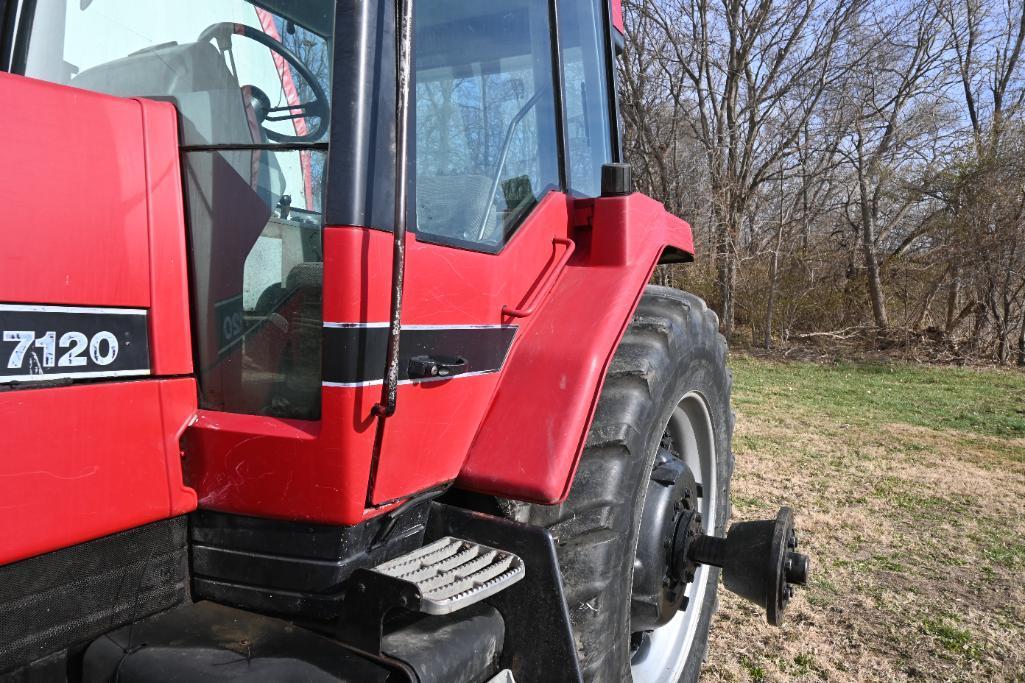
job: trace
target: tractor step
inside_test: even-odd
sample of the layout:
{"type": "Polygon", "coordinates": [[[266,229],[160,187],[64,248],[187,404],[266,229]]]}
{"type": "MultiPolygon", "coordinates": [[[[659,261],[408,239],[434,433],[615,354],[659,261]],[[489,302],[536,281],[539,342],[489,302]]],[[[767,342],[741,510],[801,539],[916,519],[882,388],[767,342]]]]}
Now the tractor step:
{"type": "Polygon", "coordinates": [[[505,589],[522,579],[526,569],[521,558],[512,553],[453,537],[444,538],[373,568],[370,572],[414,584],[420,594],[419,611],[431,615],[448,614],[478,602],[505,589]]]}

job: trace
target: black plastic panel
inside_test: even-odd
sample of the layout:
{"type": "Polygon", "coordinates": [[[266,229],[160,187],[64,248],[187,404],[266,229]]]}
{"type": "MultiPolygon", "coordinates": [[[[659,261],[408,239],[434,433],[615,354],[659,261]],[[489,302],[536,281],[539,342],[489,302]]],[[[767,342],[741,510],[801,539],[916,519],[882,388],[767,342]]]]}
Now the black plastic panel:
{"type": "Polygon", "coordinates": [[[391,671],[382,665],[359,656],[335,641],[279,620],[253,614],[208,602],[201,602],[115,632],[95,641],[86,653],[83,669],[84,683],[165,683],[187,681],[225,682],[230,681],[308,681],[312,683],[370,683],[404,679],[391,679],[391,671]]]}
{"type": "Polygon", "coordinates": [[[0,0],[0,71],[8,71],[10,68],[10,59],[13,46],[14,31],[15,27],[14,23],[17,10],[18,0],[0,0]]]}
{"type": "Polygon", "coordinates": [[[385,635],[382,644],[382,650],[388,657],[405,663],[416,673],[419,683],[480,683],[493,677],[497,672],[505,635],[504,622],[499,612],[486,604],[477,604],[448,615],[425,617],[385,635]]]}
{"type": "Polygon", "coordinates": [[[547,529],[515,522],[491,515],[433,502],[425,543],[449,535],[515,553],[523,559],[527,572],[525,579],[486,600],[502,614],[505,627],[505,641],[500,667],[510,669],[518,681],[576,681],[581,679],[570,619],[566,604],[553,537],[547,529]]]}
{"type": "Polygon", "coordinates": [[[198,511],[191,516],[193,591],[197,599],[204,598],[260,612],[306,620],[327,621],[337,617],[340,585],[356,568],[372,566],[421,546],[428,505],[420,504],[392,519],[385,515],[354,526],[319,525],[236,515],[211,511],[198,511]]]}
{"type": "Polygon", "coordinates": [[[187,600],[187,582],[186,517],[179,517],[157,522],[4,566],[0,568],[0,674],[97,637],[108,630],[172,607],[187,600]]]}

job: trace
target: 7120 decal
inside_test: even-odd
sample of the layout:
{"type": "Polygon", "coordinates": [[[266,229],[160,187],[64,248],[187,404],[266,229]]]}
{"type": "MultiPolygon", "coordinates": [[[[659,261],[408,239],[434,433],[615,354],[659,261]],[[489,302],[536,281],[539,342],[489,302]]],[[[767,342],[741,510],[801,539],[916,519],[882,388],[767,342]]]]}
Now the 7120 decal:
{"type": "Polygon", "coordinates": [[[147,310],[103,307],[44,306],[14,304],[0,304],[0,383],[27,382],[43,382],[55,379],[99,378],[150,374],[147,310]]]}
{"type": "Polygon", "coordinates": [[[7,362],[7,369],[18,369],[22,367],[27,352],[36,346],[42,355],[34,357],[43,368],[84,366],[89,363],[85,354],[87,347],[89,356],[93,362],[101,366],[107,366],[115,361],[119,351],[119,344],[116,337],[109,331],[103,330],[93,335],[91,339],[81,332],[73,331],[66,332],[61,335],[59,342],[55,331],[49,331],[38,337],[34,331],[20,331],[3,330],[3,341],[17,343],[7,362]],[[55,361],[58,343],[61,349],[69,349],[55,361]]]}

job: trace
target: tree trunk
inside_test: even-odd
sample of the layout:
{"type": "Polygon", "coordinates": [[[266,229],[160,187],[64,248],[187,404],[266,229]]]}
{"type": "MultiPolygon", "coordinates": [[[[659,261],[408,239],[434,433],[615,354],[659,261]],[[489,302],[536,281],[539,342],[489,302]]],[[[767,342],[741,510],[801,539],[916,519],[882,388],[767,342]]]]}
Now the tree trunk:
{"type": "Polygon", "coordinates": [[[960,290],[960,269],[958,265],[954,265],[951,269],[951,280],[947,297],[946,315],[944,331],[946,339],[952,334],[958,321],[958,302],[960,290]]]}
{"type": "Polygon", "coordinates": [[[766,314],[763,345],[766,350],[771,349],[774,311],[776,301],[778,285],[777,280],[780,244],[782,235],[782,229],[780,229],[777,241],[776,248],[773,252],[770,264],[769,283],[769,289],[766,307],[766,314]]]}
{"type": "Polygon", "coordinates": [[[879,271],[879,265],[875,245],[875,215],[872,205],[872,192],[869,184],[867,164],[870,162],[864,157],[863,141],[859,133],[857,145],[858,159],[857,172],[859,188],[859,208],[861,228],[861,245],[867,273],[868,285],[874,320],[878,331],[885,331],[888,326],[888,319],[879,271]]]}
{"type": "Polygon", "coordinates": [[[920,330],[924,320],[929,313],[933,301],[936,295],[939,291],[947,275],[944,271],[927,291],[921,303],[917,314],[914,320],[908,327],[913,330],[920,330]]]}
{"type": "Polygon", "coordinates": [[[875,227],[874,220],[871,214],[866,193],[862,202],[862,246],[868,280],[869,291],[875,324],[880,331],[885,331],[888,326],[888,319],[884,295],[880,276],[878,259],[875,247],[875,227]]]}
{"type": "Polygon", "coordinates": [[[716,253],[717,268],[718,310],[723,335],[729,340],[733,334],[736,286],[736,267],[737,255],[735,245],[735,217],[730,216],[723,223],[719,236],[716,253]]]}
{"type": "Polygon", "coordinates": [[[779,200],[780,204],[777,229],[775,237],[775,242],[770,263],[769,278],[769,290],[767,298],[763,345],[766,350],[771,349],[772,337],[773,318],[777,292],[777,281],[780,251],[782,247],[784,224],[784,196],[783,169],[781,163],[780,174],[779,200]]]}
{"type": "Polygon", "coordinates": [[[975,302],[973,313],[974,319],[971,337],[969,341],[969,348],[973,353],[977,350],[983,328],[987,320],[986,306],[984,300],[980,299],[975,302]]]}
{"type": "Polygon", "coordinates": [[[1019,332],[1017,355],[1017,365],[1021,367],[1025,367],[1025,306],[1022,307],[1021,320],[1019,332]]]}
{"type": "Polygon", "coordinates": [[[1009,361],[1011,339],[1013,332],[1013,323],[1011,319],[1011,302],[1005,289],[1002,308],[1002,315],[997,319],[998,331],[998,361],[1000,365],[1004,365],[1009,361]]]}

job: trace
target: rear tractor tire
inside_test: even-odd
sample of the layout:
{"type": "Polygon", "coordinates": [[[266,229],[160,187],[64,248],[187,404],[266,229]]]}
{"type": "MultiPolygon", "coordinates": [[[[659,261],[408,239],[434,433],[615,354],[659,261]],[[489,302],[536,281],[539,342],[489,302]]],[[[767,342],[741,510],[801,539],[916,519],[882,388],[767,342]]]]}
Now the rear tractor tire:
{"type": "Polygon", "coordinates": [[[555,538],[580,663],[585,680],[606,682],[633,679],[639,682],[696,681],[705,656],[712,615],[717,607],[718,568],[702,565],[694,572],[675,568],[671,550],[675,528],[699,525],[704,533],[722,536],[730,513],[729,486],[733,468],[731,445],[733,418],[730,408],[731,375],[726,366],[726,342],[718,332],[718,319],[700,298],[676,289],[648,286],[610,366],[571,491],[563,505],[547,506],[505,502],[506,513],[519,520],[547,527],[555,538]]]}

